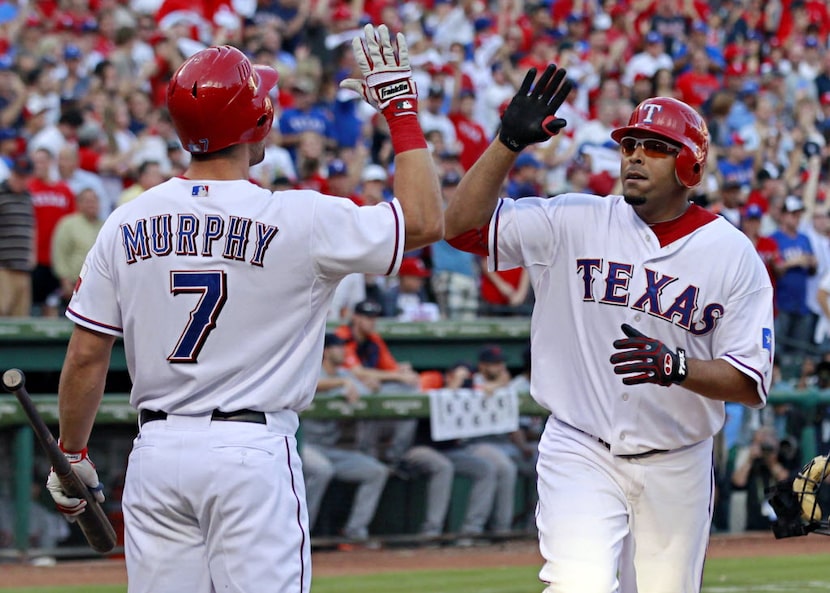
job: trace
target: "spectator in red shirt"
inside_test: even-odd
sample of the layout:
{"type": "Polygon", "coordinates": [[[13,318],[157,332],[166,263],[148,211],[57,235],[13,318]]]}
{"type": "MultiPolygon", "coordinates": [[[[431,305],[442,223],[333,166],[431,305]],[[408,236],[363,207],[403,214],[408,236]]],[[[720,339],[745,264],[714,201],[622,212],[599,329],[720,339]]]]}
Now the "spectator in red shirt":
{"type": "Polygon", "coordinates": [[[508,270],[492,271],[488,270],[486,261],[482,260],[481,265],[482,272],[481,276],[480,295],[482,302],[481,313],[485,316],[529,315],[531,309],[526,306],[530,287],[529,276],[525,268],[516,268],[508,270]]]}
{"type": "Polygon", "coordinates": [[[765,265],[769,273],[773,288],[775,288],[776,280],[776,276],[774,272],[774,264],[781,259],[777,243],[772,237],[760,235],[761,223],[764,214],[761,208],[755,204],[750,204],[745,208],[741,221],[741,229],[744,233],[752,242],[765,265]]]}
{"type": "Polygon", "coordinates": [[[709,99],[714,92],[721,88],[719,80],[711,72],[711,61],[705,49],[694,49],[691,55],[691,68],[678,76],[676,80],[676,86],[680,93],[679,99],[698,109],[709,99]]]}
{"type": "Polygon", "coordinates": [[[55,157],[46,149],[36,149],[32,155],[33,173],[27,184],[27,189],[31,195],[34,209],[36,232],[36,265],[32,276],[33,298],[33,305],[45,317],[58,317],[60,282],[52,272],[51,249],[52,236],[59,220],[64,216],[75,211],[75,196],[69,187],[62,181],[55,180],[52,175],[55,157]]]}
{"type": "Polygon", "coordinates": [[[152,100],[155,106],[163,108],[166,104],[166,95],[168,83],[172,75],[185,59],[182,53],[173,37],[159,31],[150,41],[154,51],[153,59],[143,65],[141,75],[149,81],[152,100]]]}
{"type": "MultiPolygon", "coordinates": [[[[459,158],[461,165],[465,171],[471,167],[481,155],[489,144],[490,138],[482,125],[475,121],[474,116],[476,94],[473,88],[461,87],[454,93],[449,117],[455,128],[457,140],[461,147],[459,158]]],[[[458,83],[460,77],[455,79],[458,83]]]]}

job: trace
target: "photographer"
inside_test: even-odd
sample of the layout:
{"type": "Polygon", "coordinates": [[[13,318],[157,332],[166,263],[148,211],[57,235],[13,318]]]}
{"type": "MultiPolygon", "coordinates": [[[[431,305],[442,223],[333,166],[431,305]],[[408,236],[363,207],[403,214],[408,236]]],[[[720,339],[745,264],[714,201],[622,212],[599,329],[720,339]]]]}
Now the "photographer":
{"type": "Polygon", "coordinates": [[[771,508],[765,497],[765,488],[789,477],[789,470],[782,464],[779,456],[780,450],[779,440],[773,428],[768,426],[761,426],[756,431],[750,444],[738,452],[732,477],[733,496],[738,491],[746,491],[746,530],[768,530],[773,517],[771,508]]]}

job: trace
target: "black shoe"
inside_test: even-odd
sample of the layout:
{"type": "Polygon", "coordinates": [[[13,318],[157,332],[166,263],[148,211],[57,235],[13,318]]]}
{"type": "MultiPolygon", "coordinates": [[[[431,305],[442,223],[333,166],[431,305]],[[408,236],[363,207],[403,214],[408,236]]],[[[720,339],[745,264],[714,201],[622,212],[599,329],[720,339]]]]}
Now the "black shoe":
{"type": "Polygon", "coordinates": [[[390,466],[390,474],[400,480],[407,481],[411,480],[415,474],[414,468],[406,460],[400,460],[390,466]]]}

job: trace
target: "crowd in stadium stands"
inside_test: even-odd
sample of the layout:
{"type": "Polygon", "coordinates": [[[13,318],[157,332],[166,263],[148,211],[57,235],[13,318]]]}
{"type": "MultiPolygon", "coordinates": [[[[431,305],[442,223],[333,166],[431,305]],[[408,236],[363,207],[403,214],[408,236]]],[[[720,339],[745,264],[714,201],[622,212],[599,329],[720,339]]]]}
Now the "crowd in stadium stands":
{"type": "MultiPolygon", "coordinates": [[[[101,223],[114,208],[185,169],[189,156],[180,146],[165,108],[166,83],[181,61],[206,45],[231,44],[279,70],[275,122],[262,163],[251,168],[251,181],[274,190],[296,187],[345,196],[360,205],[389,200],[394,174],[392,147],[384,118],[338,82],[356,73],[350,43],[365,22],[383,23],[406,36],[421,104],[419,116],[447,197],[496,133],[500,112],[530,67],[542,70],[551,61],[566,69],[574,90],[557,113],[569,123],[561,134],[523,151],[501,193],[514,199],[574,192],[610,194],[619,188],[619,150],[609,135],[643,98],[674,95],[698,109],[708,122],[712,142],[707,169],[693,199],[741,228],[756,246],[774,281],[779,381],[775,388],[825,388],[830,382],[830,6],[823,0],[410,0],[53,0],[18,2],[3,0],[0,11],[0,316],[59,316],[101,223]]],[[[338,288],[328,319],[348,325],[356,305],[369,300],[377,304],[379,315],[404,321],[469,320],[484,316],[526,316],[534,298],[525,270],[490,273],[481,260],[442,242],[407,255],[397,277],[348,276],[338,288]]],[[[730,404],[719,456],[720,500],[748,483],[747,455],[759,428],[773,426],[778,444],[797,445],[805,421],[794,406],[770,406],[760,412],[730,404]]],[[[819,417],[819,446],[827,450],[830,421],[819,417]]],[[[729,521],[719,516],[715,528],[724,529],[729,521]]]]}

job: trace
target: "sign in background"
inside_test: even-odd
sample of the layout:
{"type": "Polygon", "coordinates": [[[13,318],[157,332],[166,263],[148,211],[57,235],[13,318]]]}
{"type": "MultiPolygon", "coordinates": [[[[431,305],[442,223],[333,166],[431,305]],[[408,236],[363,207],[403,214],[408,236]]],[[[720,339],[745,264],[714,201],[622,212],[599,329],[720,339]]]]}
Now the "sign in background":
{"type": "Polygon", "coordinates": [[[439,441],[497,434],[505,434],[517,430],[519,426],[519,399],[515,390],[511,389],[498,390],[491,395],[486,394],[482,391],[466,389],[455,390],[447,389],[429,391],[431,432],[432,440],[439,441]]]}

